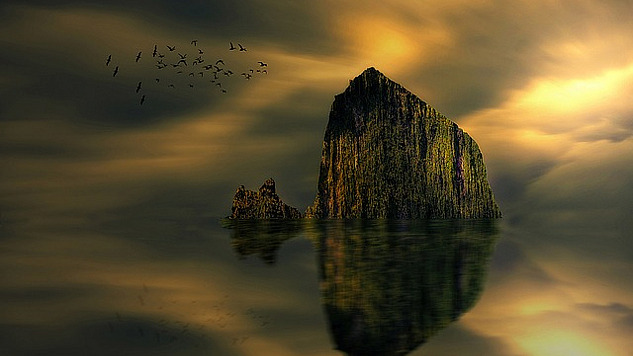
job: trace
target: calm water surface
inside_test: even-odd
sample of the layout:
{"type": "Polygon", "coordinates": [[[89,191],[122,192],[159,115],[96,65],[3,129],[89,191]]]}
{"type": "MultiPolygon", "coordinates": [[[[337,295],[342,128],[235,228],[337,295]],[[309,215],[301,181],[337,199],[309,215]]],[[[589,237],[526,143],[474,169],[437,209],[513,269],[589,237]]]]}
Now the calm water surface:
{"type": "Polygon", "coordinates": [[[3,355],[340,355],[344,352],[354,355],[630,355],[633,321],[630,247],[622,230],[596,232],[586,228],[540,232],[509,221],[352,221],[276,223],[231,223],[209,216],[185,216],[90,224],[83,221],[4,222],[1,227],[0,346],[3,355]]]}

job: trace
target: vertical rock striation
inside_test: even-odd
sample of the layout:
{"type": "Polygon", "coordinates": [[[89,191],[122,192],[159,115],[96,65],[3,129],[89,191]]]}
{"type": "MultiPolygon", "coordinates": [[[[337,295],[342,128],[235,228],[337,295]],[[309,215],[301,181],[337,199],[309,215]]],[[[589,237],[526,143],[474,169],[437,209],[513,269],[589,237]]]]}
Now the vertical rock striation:
{"type": "Polygon", "coordinates": [[[476,142],[456,124],[398,84],[392,81],[374,68],[369,68],[353,80],[345,91],[334,98],[323,143],[317,195],[313,204],[306,211],[306,217],[325,218],[397,218],[404,219],[427,218],[494,218],[502,216],[488,182],[483,157],[476,142]]]}

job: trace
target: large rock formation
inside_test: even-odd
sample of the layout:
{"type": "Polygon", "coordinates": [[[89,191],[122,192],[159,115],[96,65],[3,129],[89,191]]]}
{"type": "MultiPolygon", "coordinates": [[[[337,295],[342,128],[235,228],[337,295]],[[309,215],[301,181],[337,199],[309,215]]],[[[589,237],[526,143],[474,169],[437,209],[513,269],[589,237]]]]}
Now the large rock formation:
{"type": "Polygon", "coordinates": [[[296,219],[301,218],[301,214],[296,208],[289,206],[282,201],[276,193],[275,182],[270,178],[264,182],[257,192],[248,190],[242,185],[238,187],[233,199],[231,219],[296,219]]]}
{"type": "Polygon", "coordinates": [[[502,216],[488,182],[483,157],[476,142],[458,126],[404,88],[373,68],[369,68],[353,80],[345,91],[335,97],[331,110],[323,144],[317,195],[313,204],[306,210],[306,216],[321,218],[491,218],[502,216]]]}

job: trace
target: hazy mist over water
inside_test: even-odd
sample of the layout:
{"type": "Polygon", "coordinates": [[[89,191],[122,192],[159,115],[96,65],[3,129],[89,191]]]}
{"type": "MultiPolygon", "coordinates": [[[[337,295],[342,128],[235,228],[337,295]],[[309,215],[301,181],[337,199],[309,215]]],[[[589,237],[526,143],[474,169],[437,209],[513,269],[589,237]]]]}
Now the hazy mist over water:
{"type": "Polygon", "coordinates": [[[633,312],[624,299],[631,291],[629,258],[612,250],[622,237],[616,233],[579,236],[576,247],[566,247],[560,232],[540,237],[541,243],[533,243],[533,234],[505,221],[317,221],[228,223],[206,215],[166,216],[149,220],[131,215],[131,222],[92,229],[66,222],[60,227],[26,233],[11,231],[13,224],[4,224],[0,259],[3,273],[0,291],[2,348],[7,355],[69,354],[264,355],[338,355],[337,347],[349,351],[372,340],[374,351],[385,345],[386,350],[413,350],[410,355],[527,355],[544,354],[564,342],[563,356],[568,349],[583,354],[626,355],[633,312]],[[351,315],[364,315],[362,324],[339,313],[343,310],[353,311],[351,315]],[[358,324],[353,331],[340,328],[350,322],[358,324]],[[362,334],[371,339],[354,345],[362,334]]]}

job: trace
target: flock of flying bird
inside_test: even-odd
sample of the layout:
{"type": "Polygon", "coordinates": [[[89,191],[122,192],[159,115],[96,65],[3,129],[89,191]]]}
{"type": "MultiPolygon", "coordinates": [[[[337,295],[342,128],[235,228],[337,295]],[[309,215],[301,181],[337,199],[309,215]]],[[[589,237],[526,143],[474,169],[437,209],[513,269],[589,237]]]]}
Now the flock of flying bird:
{"type": "MultiPolygon", "coordinates": [[[[207,60],[204,50],[198,47],[198,40],[193,39],[190,43],[191,47],[196,51],[193,55],[178,51],[175,45],[166,45],[166,51],[161,51],[158,45],[154,45],[151,55],[155,68],[161,73],[154,78],[155,85],[166,85],[170,88],[177,88],[178,76],[186,77],[189,89],[201,85],[201,81],[207,82],[222,93],[227,93],[227,88],[222,84],[237,73],[230,69],[222,58],[207,60]]],[[[245,80],[251,80],[255,75],[268,74],[268,64],[258,60],[257,65],[244,71],[239,75],[245,80]]],[[[136,85],[135,92],[140,95],[139,104],[143,105],[146,100],[143,81],[139,81],[136,85]]],[[[230,41],[228,51],[247,52],[247,48],[238,42],[236,47],[230,41]]],[[[112,77],[117,77],[120,71],[120,66],[113,63],[112,77]]],[[[135,58],[135,63],[139,63],[144,58],[143,51],[139,51],[135,58]]],[[[109,67],[113,60],[112,53],[106,57],[105,66],[109,67]]]]}

